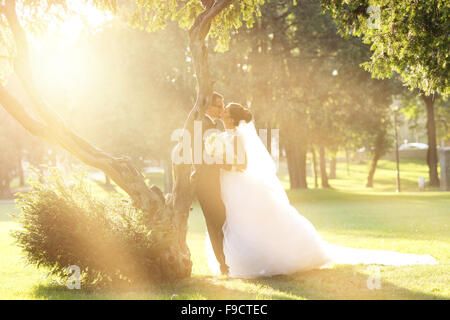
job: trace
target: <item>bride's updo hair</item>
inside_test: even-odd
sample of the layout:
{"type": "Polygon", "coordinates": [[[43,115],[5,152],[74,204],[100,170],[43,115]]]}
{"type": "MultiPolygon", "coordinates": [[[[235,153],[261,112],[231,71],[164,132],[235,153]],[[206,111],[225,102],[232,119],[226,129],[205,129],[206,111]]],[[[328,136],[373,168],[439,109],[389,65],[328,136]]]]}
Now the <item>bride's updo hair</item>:
{"type": "Polygon", "coordinates": [[[238,126],[241,120],[243,120],[247,123],[251,121],[253,116],[251,112],[240,104],[236,103],[229,103],[225,109],[229,109],[229,112],[231,117],[234,121],[234,126],[238,126]]]}

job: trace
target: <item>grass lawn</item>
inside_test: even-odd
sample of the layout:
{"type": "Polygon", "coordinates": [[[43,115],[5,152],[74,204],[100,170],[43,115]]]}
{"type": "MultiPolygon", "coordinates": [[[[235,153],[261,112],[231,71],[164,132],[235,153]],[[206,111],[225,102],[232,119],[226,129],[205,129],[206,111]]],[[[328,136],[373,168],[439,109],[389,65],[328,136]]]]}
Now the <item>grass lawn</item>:
{"type": "MultiPolygon", "coordinates": [[[[367,171],[367,164],[352,165],[351,173],[347,176],[344,164],[338,163],[338,179],[330,181],[333,190],[314,189],[288,192],[290,199],[300,212],[312,222],[327,241],[335,244],[361,248],[390,250],[408,253],[430,254],[438,260],[439,265],[398,267],[380,266],[381,290],[369,290],[366,282],[373,273],[373,267],[361,265],[357,266],[336,266],[332,268],[306,272],[293,275],[251,280],[231,279],[213,276],[209,272],[204,254],[205,225],[201,211],[196,204],[189,220],[190,228],[188,239],[194,264],[192,278],[177,283],[137,292],[117,292],[70,290],[45,278],[45,270],[39,270],[31,266],[25,266],[20,250],[14,244],[8,233],[19,225],[6,215],[15,210],[14,204],[0,201],[0,299],[233,299],[450,299],[450,193],[438,192],[417,192],[417,177],[427,177],[427,168],[423,163],[415,162],[402,163],[402,182],[405,193],[395,194],[395,182],[394,163],[382,160],[375,176],[375,188],[371,190],[363,189],[364,181],[367,171]]],[[[282,181],[287,187],[286,174],[280,174],[282,181]]]]}

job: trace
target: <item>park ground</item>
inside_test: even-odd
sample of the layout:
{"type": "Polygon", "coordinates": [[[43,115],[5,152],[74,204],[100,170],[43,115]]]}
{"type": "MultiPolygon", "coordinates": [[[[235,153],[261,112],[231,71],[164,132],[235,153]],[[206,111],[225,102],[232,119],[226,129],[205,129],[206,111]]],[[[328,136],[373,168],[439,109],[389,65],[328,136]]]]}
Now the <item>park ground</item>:
{"type": "MultiPolygon", "coordinates": [[[[375,187],[369,191],[363,187],[368,164],[352,164],[349,175],[344,163],[338,163],[337,179],[330,180],[333,190],[314,189],[287,192],[297,210],[311,221],[326,241],[335,244],[360,248],[389,250],[417,254],[430,254],[437,259],[440,265],[395,267],[381,266],[377,269],[372,266],[336,266],[332,268],[311,271],[285,276],[247,280],[226,278],[222,276],[213,276],[209,271],[204,253],[205,227],[203,216],[196,203],[190,217],[188,239],[193,261],[193,274],[191,278],[179,282],[141,290],[121,292],[90,289],[70,290],[46,277],[45,271],[26,264],[20,249],[14,244],[10,231],[21,227],[8,215],[18,211],[12,201],[0,201],[0,299],[450,299],[450,194],[433,190],[417,192],[417,177],[427,177],[427,166],[419,161],[405,161],[401,163],[403,193],[395,193],[394,162],[382,160],[375,176],[375,187]],[[379,272],[381,280],[381,289],[368,289],[367,281],[379,272]]],[[[161,184],[161,175],[151,174],[152,182],[161,184]]],[[[286,174],[280,174],[283,183],[288,186],[286,174]]],[[[310,178],[309,185],[314,185],[310,178]]]]}

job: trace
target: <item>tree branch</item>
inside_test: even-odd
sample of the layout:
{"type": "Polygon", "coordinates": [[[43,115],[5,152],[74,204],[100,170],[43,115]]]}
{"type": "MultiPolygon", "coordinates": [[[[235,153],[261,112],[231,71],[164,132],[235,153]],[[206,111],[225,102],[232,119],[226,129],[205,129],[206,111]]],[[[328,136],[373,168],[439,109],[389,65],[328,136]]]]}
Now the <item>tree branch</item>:
{"type": "Polygon", "coordinates": [[[208,60],[207,45],[206,47],[205,40],[210,29],[212,20],[223,10],[231,4],[234,0],[216,0],[212,6],[206,8],[195,20],[193,25],[189,31],[190,45],[198,85],[197,98],[194,108],[191,112],[198,111],[200,116],[202,116],[208,104],[213,92],[213,84],[211,77],[208,60]]]}
{"type": "Polygon", "coordinates": [[[0,105],[2,105],[8,114],[9,114],[17,121],[28,131],[34,135],[47,141],[51,140],[52,136],[49,131],[47,126],[43,123],[31,117],[25,109],[4,87],[0,86],[0,105]]]}
{"type": "Polygon", "coordinates": [[[61,117],[48,106],[40,95],[34,82],[29,59],[27,39],[24,31],[18,20],[14,0],[7,0],[2,14],[6,17],[16,45],[17,57],[15,61],[15,70],[31,102],[31,106],[36,112],[39,120],[30,116],[25,107],[10,94],[4,87],[0,86],[0,105],[26,129],[33,134],[52,143],[62,147],[88,165],[100,169],[130,196],[135,207],[151,214],[150,228],[152,221],[164,224],[168,227],[168,232],[162,235],[168,243],[163,252],[154,255],[160,271],[169,279],[177,279],[187,277],[191,274],[192,266],[189,249],[186,244],[187,224],[187,218],[189,214],[189,207],[183,212],[179,212],[173,209],[170,200],[166,201],[161,192],[156,186],[148,187],[145,182],[144,176],[133,166],[128,158],[115,158],[92,145],[70,130],[61,117]]]}
{"type": "MultiPolygon", "coordinates": [[[[196,17],[193,25],[189,31],[190,48],[198,85],[196,101],[187,118],[184,126],[185,130],[190,131],[193,138],[193,124],[195,119],[203,118],[206,108],[209,104],[213,91],[213,83],[210,72],[207,47],[205,41],[207,35],[210,29],[212,19],[233,2],[233,0],[210,0],[208,1],[203,1],[204,11],[196,17]]],[[[187,214],[194,198],[193,190],[195,187],[190,182],[190,176],[192,168],[191,164],[174,165],[174,172],[173,205],[179,215],[187,214]]],[[[186,221],[188,216],[185,216],[186,221]]]]}
{"type": "Polygon", "coordinates": [[[52,143],[59,145],[87,164],[103,171],[115,181],[124,191],[128,193],[136,206],[148,212],[154,212],[164,204],[160,196],[149,188],[146,184],[143,175],[133,166],[128,158],[115,158],[92,145],[69,129],[61,117],[46,104],[39,94],[34,82],[29,59],[29,50],[25,33],[17,18],[15,1],[7,1],[3,13],[7,20],[15,40],[17,55],[15,62],[15,71],[30,99],[32,105],[42,122],[37,121],[28,115],[25,108],[2,87],[0,91],[0,104],[18,121],[30,132],[52,143]]]}

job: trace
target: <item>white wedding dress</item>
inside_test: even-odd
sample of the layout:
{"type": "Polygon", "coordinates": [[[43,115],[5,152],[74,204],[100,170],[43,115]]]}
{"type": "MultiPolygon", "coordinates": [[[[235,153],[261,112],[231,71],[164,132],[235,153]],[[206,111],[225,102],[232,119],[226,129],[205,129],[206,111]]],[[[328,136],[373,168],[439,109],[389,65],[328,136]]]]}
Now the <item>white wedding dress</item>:
{"type": "MultiPolygon", "coordinates": [[[[226,208],[226,221],[223,227],[224,237],[224,252],[229,271],[229,276],[235,278],[249,278],[287,274],[321,267],[332,264],[379,264],[392,265],[437,264],[436,260],[428,255],[407,254],[387,251],[356,249],[329,244],[323,240],[312,224],[291,205],[285,191],[276,175],[276,166],[259,137],[252,122],[248,123],[242,122],[236,129],[236,134],[241,136],[247,157],[247,169],[243,171],[233,171],[221,170],[221,185],[222,199],[226,208]]],[[[219,270],[208,235],[205,242],[209,266],[213,273],[218,274],[219,270]]]]}

